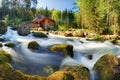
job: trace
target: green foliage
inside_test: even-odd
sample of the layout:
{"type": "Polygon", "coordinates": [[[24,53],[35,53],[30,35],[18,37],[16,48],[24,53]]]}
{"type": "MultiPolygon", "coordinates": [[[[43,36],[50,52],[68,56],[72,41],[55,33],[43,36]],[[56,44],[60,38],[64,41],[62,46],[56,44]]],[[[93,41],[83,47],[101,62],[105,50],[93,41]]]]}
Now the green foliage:
{"type": "Polygon", "coordinates": [[[47,35],[41,32],[33,32],[33,36],[41,38],[44,38],[45,37],[46,39],[47,35]]]}
{"type": "Polygon", "coordinates": [[[11,42],[6,43],[4,45],[8,47],[13,47],[11,48],[15,47],[15,44],[11,42]]]}
{"type": "Polygon", "coordinates": [[[4,21],[0,21],[0,34],[5,34],[7,31],[7,25],[4,21]]]}
{"type": "Polygon", "coordinates": [[[40,46],[36,41],[32,41],[28,43],[28,47],[29,49],[38,50],[40,46]]]}
{"type": "Polygon", "coordinates": [[[63,31],[67,30],[68,29],[64,26],[66,25],[58,25],[58,30],[63,31]]]}
{"type": "Polygon", "coordinates": [[[9,19],[9,15],[6,15],[4,18],[3,22],[7,25],[8,25],[9,19]]]}

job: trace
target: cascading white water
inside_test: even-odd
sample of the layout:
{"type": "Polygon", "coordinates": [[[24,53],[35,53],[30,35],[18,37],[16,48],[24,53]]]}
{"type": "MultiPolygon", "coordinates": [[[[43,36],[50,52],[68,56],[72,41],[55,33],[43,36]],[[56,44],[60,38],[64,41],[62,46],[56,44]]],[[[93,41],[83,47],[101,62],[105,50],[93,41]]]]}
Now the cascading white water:
{"type": "Polygon", "coordinates": [[[24,72],[31,74],[48,75],[44,70],[44,68],[48,66],[52,66],[55,70],[59,69],[59,67],[67,64],[68,65],[79,65],[81,64],[89,69],[93,75],[91,75],[91,79],[89,80],[95,80],[94,74],[94,70],[93,72],[92,69],[97,60],[102,56],[107,53],[109,53],[113,54],[117,56],[119,56],[120,51],[120,47],[116,45],[114,45],[108,41],[103,42],[87,41],[86,39],[82,38],[81,39],[77,38],[68,38],[61,36],[59,36],[51,34],[48,35],[48,38],[36,38],[32,36],[32,34],[27,35],[29,36],[19,36],[16,31],[10,29],[10,26],[6,34],[1,36],[1,37],[5,37],[8,41],[11,41],[15,43],[16,45],[15,49],[9,48],[4,46],[4,47],[1,48],[3,49],[10,53],[13,59],[13,67],[16,69],[22,70],[24,72]],[[59,43],[65,43],[70,44],[74,46],[74,56],[73,58],[69,57],[64,58],[63,55],[56,53],[58,52],[53,52],[48,50],[47,47],[54,44],[58,44],[59,43]],[[37,41],[40,45],[41,48],[39,52],[32,52],[31,50],[27,49],[27,46],[30,41],[31,41],[33,40],[37,41]],[[87,56],[92,55],[92,59],[87,58],[89,57],[87,56]]]}

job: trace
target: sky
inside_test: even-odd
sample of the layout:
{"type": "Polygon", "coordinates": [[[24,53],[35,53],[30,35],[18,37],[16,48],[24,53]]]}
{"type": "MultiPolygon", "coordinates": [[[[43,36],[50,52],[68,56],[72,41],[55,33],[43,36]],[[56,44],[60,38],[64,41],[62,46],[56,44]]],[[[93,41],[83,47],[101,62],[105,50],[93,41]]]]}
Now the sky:
{"type": "MultiPolygon", "coordinates": [[[[46,8],[47,5],[48,9],[54,9],[52,8],[59,10],[65,10],[66,9],[70,10],[75,6],[73,4],[75,0],[38,0],[38,3],[37,8],[42,8],[40,7],[46,8]]],[[[0,0],[0,7],[1,5],[1,1],[3,0],[0,0]]]]}
{"type": "Polygon", "coordinates": [[[70,10],[75,6],[73,4],[75,0],[38,0],[38,3],[37,8],[44,7],[42,8],[46,8],[47,5],[48,9],[54,9],[52,8],[59,10],[65,10],[66,9],[70,10]]]}

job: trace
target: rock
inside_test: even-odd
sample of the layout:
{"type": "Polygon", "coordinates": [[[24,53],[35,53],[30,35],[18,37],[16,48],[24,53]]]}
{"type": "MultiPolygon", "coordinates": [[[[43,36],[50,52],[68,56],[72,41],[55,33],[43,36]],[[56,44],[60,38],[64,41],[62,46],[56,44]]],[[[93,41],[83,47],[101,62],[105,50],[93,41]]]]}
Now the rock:
{"type": "Polygon", "coordinates": [[[88,55],[88,57],[87,55],[88,59],[92,60],[93,59],[93,55],[88,55]]]}
{"type": "Polygon", "coordinates": [[[11,54],[9,54],[3,50],[0,50],[0,64],[7,62],[11,62],[12,58],[10,55],[11,54]]]}
{"type": "Polygon", "coordinates": [[[74,55],[73,48],[73,46],[69,44],[55,44],[51,46],[49,46],[49,50],[61,52],[63,52],[71,57],[75,56],[74,55]]]}
{"type": "Polygon", "coordinates": [[[47,36],[47,35],[41,32],[33,32],[33,36],[41,38],[46,38],[47,36]]]}
{"type": "Polygon", "coordinates": [[[22,24],[20,24],[17,30],[17,33],[22,36],[26,36],[26,35],[30,34],[30,27],[24,23],[22,24]]]}
{"type": "Polygon", "coordinates": [[[1,42],[0,45],[1,48],[3,46],[1,42]]]}
{"type": "Polygon", "coordinates": [[[66,72],[62,71],[58,71],[54,73],[49,76],[48,76],[47,80],[75,80],[73,79],[75,78],[66,72]]]}
{"type": "Polygon", "coordinates": [[[64,33],[64,36],[68,37],[72,37],[73,36],[72,32],[68,32],[68,31],[64,33]]]}
{"type": "Polygon", "coordinates": [[[119,41],[115,39],[110,41],[112,42],[111,43],[115,44],[116,45],[120,45],[119,41]]]}
{"type": "Polygon", "coordinates": [[[5,34],[7,31],[7,25],[4,23],[6,22],[0,21],[0,34],[5,34]]]}
{"type": "Polygon", "coordinates": [[[28,43],[28,47],[29,49],[38,50],[40,46],[36,41],[32,41],[28,43]]]}
{"type": "Polygon", "coordinates": [[[13,69],[10,63],[12,59],[10,55],[6,52],[2,50],[0,52],[0,78],[2,78],[2,80],[47,80],[46,77],[38,76],[37,75],[35,76],[28,75],[21,72],[17,70],[13,70],[13,69]]]}
{"type": "Polygon", "coordinates": [[[4,42],[5,40],[5,38],[0,38],[0,42],[4,42]]]}
{"type": "Polygon", "coordinates": [[[14,43],[10,42],[3,44],[8,47],[14,47],[16,45],[14,43]]]}
{"type": "Polygon", "coordinates": [[[102,56],[96,63],[94,66],[94,68],[98,74],[98,75],[100,79],[101,80],[120,80],[118,79],[114,79],[115,77],[114,70],[115,72],[115,67],[118,65],[119,61],[117,57],[110,54],[105,54],[107,55],[102,56]]]}
{"type": "Polygon", "coordinates": [[[54,73],[47,77],[49,78],[46,80],[89,80],[89,70],[81,65],[79,66],[65,66],[60,69],[61,70],[54,73]]]}
{"type": "Polygon", "coordinates": [[[75,78],[72,80],[79,80],[77,79],[82,80],[89,80],[90,75],[89,72],[88,68],[85,67],[81,65],[77,66],[64,66],[59,70],[67,72],[69,74],[75,78]]]}

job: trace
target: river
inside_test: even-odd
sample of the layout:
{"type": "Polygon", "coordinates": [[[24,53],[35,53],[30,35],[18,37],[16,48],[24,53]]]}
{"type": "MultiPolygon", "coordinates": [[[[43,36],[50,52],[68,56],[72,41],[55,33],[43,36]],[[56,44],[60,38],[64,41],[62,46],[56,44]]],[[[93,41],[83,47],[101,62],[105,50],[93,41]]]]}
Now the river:
{"type": "MultiPolygon", "coordinates": [[[[16,44],[15,48],[11,48],[4,46],[0,49],[2,49],[8,52],[12,57],[12,61],[11,63],[14,69],[19,70],[20,70],[25,73],[30,74],[35,74],[43,76],[47,76],[51,73],[48,73],[45,71],[48,66],[52,66],[51,67],[54,71],[59,70],[60,67],[64,65],[79,65],[81,64],[89,69],[91,74],[90,80],[96,80],[95,73],[96,72],[92,70],[94,65],[99,58],[107,53],[110,53],[115,55],[119,57],[120,49],[120,47],[111,43],[108,41],[101,42],[99,41],[89,41],[84,38],[76,38],[66,37],[50,34],[49,33],[48,38],[37,38],[33,36],[32,37],[32,33],[27,36],[21,36],[16,33],[18,32],[11,29],[8,26],[8,30],[6,34],[1,36],[2,37],[6,38],[8,43],[9,42],[12,42],[16,44]],[[72,58],[68,56],[64,57],[61,53],[49,51],[48,48],[49,46],[54,44],[58,44],[60,43],[65,43],[73,45],[74,49],[73,47],[74,53],[74,57],[72,58]],[[39,46],[40,44],[40,49],[38,52],[32,51],[27,48],[28,43],[33,40],[38,42],[39,46]],[[91,58],[88,57],[91,56],[91,58]]],[[[6,43],[6,42],[3,42],[3,44],[6,43]]]]}

